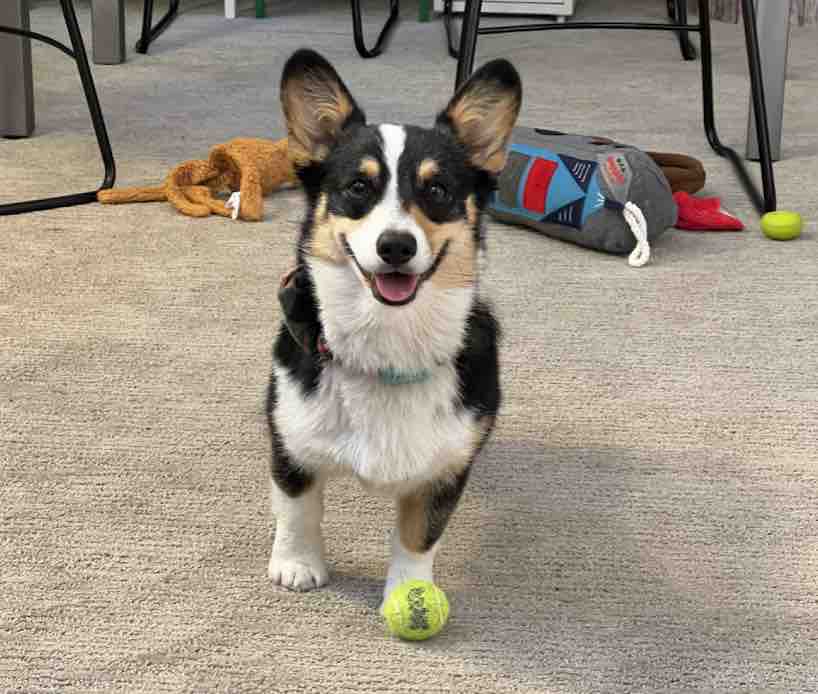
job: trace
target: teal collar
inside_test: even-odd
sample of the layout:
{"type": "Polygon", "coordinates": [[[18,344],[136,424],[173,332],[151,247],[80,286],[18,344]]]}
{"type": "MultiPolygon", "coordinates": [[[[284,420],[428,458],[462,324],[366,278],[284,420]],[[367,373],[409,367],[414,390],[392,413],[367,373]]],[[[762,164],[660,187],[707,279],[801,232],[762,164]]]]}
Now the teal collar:
{"type": "MultiPolygon", "coordinates": [[[[379,368],[377,372],[378,380],[385,385],[408,385],[426,383],[431,377],[431,370],[427,368],[415,369],[400,369],[392,366],[379,368]]],[[[334,360],[333,354],[326,342],[326,341],[321,333],[318,338],[317,350],[320,356],[326,360],[334,360]]]]}
{"type": "Polygon", "coordinates": [[[388,385],[399,385],[418,384],[426,382],[431,378],[431,372],[429,368],[419,369],[398,369],[394,367],[386,367],[378,370],[378,377],[381,383],[388,385]]]}

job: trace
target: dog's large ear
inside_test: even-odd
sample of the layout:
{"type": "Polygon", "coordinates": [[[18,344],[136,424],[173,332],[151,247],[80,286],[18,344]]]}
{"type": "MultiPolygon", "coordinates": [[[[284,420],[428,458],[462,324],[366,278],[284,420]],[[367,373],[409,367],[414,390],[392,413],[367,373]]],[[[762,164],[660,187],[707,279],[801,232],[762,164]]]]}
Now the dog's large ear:
{"type": "Polygon", "coordinates": [[[506,147],[519,112],[522,99],[522,88],[519,74],[510,62],[501,59],[489,62],[472,75],[470,79],[460,87],[447,106],[437,117],[437,127],[451,130],[467,151],[473,165],[496,175],[502,171],[506,160],[506,147]]]}
{"type": "Polygon", "coordinates": [[[324,159],[331,146],[344,128],[356,123],[365,124],[365,116],[330,63],[316,52],[302,48],[291,56],[284,67],[281,83],[280,96],[289,134],[288,148],[290,159],[298,166],[304,166],[324,159]]]}

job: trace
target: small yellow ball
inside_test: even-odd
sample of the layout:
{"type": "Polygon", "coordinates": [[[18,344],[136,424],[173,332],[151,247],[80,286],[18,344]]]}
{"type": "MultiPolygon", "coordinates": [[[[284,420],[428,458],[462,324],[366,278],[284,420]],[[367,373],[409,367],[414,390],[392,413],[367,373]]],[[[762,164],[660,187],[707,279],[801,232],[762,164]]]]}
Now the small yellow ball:
{"type": "Polygon", "coordinates": [[[417,641],[431,638],[441,631],[449,616],[449,605],[445,593],[433,583],[424,580],[412,579],[397,586],[386,599],[381,610],[389,632],[403,639],[417,641]]]}
{"type": "Polygon", "coordinates": [[[780,211],[775,211],[763,215],[761,219],[761,227],[763,232],[768,238],[776,240],[789,240],[797,238],[800,234],[802,229],[802,220],[800,215],[794,212],[780,211]]]}

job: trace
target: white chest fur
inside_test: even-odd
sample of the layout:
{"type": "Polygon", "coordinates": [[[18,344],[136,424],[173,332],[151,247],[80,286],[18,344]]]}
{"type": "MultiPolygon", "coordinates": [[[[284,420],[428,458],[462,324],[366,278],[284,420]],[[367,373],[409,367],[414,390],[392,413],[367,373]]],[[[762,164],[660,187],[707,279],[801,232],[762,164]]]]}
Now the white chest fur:
{"type": "Polygon", "coordinates": [[[477,440],[477,428],[472,414],[454,406],[458,385],[455,370],[450,364],[433,369],[431,378],[422,384],[386,385],[371,376],[350,371],[330,362],[322,373],[320,385],[314,394],[306,398],[284,368],[275,365],[278,393],[275,421],[287,449],[301,465],[309,469],[324,465],[356,475],[366,484],[378,488],[410,487],[418,482],[439,477],[447,468],[464,464],[471,456],[477,440]]]}

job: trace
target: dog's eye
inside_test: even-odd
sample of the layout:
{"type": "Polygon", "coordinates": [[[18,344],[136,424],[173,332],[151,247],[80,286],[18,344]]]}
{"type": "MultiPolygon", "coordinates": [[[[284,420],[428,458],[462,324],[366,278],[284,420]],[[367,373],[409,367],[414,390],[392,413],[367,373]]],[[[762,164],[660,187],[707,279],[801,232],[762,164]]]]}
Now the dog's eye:
{"type": "Polygon", "coordinates": [[[431,183],[426,190],[427,194],[432,202],[439,204],[445,203],[449,201],[450,197],[449,193],[444,186],[438,183],[431,183]]]}
{"type": "Polygon", "coordinates": [[[366,196],[370,190],[370,184],[363,179],[359,178],[348,184],[344,192],[349,196],[353,198],[361,198],[366,196]]]}

